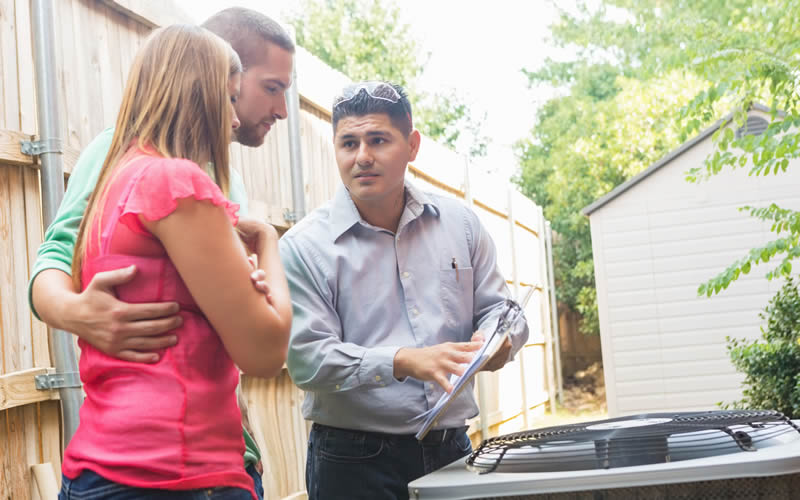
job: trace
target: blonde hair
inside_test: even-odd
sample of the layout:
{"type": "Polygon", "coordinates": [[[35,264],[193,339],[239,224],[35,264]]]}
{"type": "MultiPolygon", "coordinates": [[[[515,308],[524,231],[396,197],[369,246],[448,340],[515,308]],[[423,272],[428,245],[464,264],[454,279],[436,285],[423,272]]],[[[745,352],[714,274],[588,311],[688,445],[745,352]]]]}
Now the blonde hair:
{"type": "Polygon", "coordinates": [[[242,70],[240,59],[228,43],[204,28],[188,25],[174,25],[153,30],[138,52],[129,73],[120,108],[110,149],[105,159],[95,188],[90,197],[78,234],[72,265],[72,280],[80,290],[82,265],[87,246],[87,232],[95,220],[101,220],[104,195],[123,156],[132,146],[151,149],[160,157],[189,159],[202,166],[207,162],[212,162],[215,181],[227,196],[230,182],[229,150],[232,128],[228,89],[229,78],[242,70]]]}

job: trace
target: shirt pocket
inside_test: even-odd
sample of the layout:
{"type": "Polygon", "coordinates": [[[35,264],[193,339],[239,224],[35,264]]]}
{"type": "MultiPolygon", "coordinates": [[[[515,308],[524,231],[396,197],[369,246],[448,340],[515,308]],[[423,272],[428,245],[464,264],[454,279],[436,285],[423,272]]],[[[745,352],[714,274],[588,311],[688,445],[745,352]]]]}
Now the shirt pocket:
{"type": "MultiPolygon", "coordinates": [[[[470,335],[472,331],[474,294],[473,289],[473,269],[469,267],[460,267],[456,269],[450,268],[440,270],[439,275],[441,286],[441,293],[447,328],[460,332],[464,331],[470,335]]],[[[453,339],[461,341],[463,339],[453,339]]]]}

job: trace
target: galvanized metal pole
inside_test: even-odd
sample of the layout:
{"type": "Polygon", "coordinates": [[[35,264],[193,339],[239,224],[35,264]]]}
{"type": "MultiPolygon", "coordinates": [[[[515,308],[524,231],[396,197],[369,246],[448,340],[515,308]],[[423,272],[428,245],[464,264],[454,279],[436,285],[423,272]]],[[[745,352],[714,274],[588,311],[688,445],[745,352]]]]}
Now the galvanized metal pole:
{"type": "MultiPolygon", "coordinates": [[[[293,63],[292,82],[286,93],[287,104],[290,154],[290,164],[292,191],[293,211],[287,218],[289,222],[297,222],[306,214],[305,195],[305,188],[303,176],[302,147],[300,128],[300,97],[298,89],[296,65],[296,57],[293,63]]],[[[292,29],[292,36],[294,39],[294,33],[292,29]]]]}
{"type": "MultiPolygon", "coordinates": [[[[513,188],[509,186],[507,206],[510,235],[512,268],[512,276],[514,287],[514,300],[520,301],[520,283],[517,262],[515,219],[513,213],[513,188]]],[[[523,406],[523,422],[525,429],[530,429],[530,410],[528,402],[527,383],[524,354],[524,346],[517,354],[519,362],[521,389],[521,403],[523,406]]]]}
{"type": "Polygon", "coordinates": [[[546,249],[548,264],[548,278],[550,294],[551,310],[551,322],[554,339],[556,373],[557,387],[557,399],[559,403],[563,402],[562,398],[563,394],[563,378],[561,361],[560,340],[560,330],[557,306],[557,300],[555,286],[552,239],[552,231],[550,222],[546,220],[546,249]]]}
{"type": "MultiPolygon", "coordinates": [[[[37,110],[39,131],[38,154],[41,167],[42,205],[44,222],[47,227],[54,220],[64,193],[64,184],[62,160],[61,124],[58,110],[57,97],[56,63],[54,44],[55,29],[54,25],[52,0],[32,0],[32,29],[36,80],[37,110]]],[[[51,329],[51,352],[57,372],[54,386],[69,385],[59,389],[63,415],[63,438],[65,447],[77,429],[79,421],[79,410],[84,398],[80,386],[77,382],[78,367],[71,334],[60,330],[51,329]]]]}

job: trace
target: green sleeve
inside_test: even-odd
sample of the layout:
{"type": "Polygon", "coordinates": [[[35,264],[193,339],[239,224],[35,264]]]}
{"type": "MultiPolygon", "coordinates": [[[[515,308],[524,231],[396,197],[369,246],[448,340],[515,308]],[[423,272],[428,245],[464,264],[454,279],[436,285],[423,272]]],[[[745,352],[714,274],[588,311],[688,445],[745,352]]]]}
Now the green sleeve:
{"type": "MultiPolygon", "coordinates": [[[[70,276],[74,249],[81,220],[88,203],[88,199],[95,187],[104,161],[112,142],[114,129],[109,127],[96,137],[81,154],[70,177],[65,194],[55,219],[45,233],[44,241],[40,246],[28,286],[28,299],[31,310],[37,318],[41,319],[35,309],[32,299],[32,284],[37,275],[42,271],[48,269],[59,269],[70,276]]],[[[230,194],[231,200],[240,205],[239,215],[247,215],[248,203],[246,192],[242,177],[235,169],[231,169],[231,179],[230,194]]]]}
{"type": "Polygon", "coordinates": [[[256,443],[253,437],[243,427],[243,437],[245,445],[244,462],[245,469],[247,466],[255,464],[261,460],[260,452],[256,443]]]}
{"type": "Polygon", "coordinates": [[[230,168],[230,200],[240,205],[238,213],[239,216],[247,216],[249,211],[248,199],[243,179],[240,173],[233,168],[230,168]]]}
{"type": "Polygon", "coordinates": [[[71,276],[71,266],[78,230],[90,196],[95,186],[113,138],[113,127],[105,130],[94,139],[81,154],[70,177],[65,194],[54,221],[50,225],[45,233],[44,242],[40,245],[28,285],[28,295],[29,305],[34,315],[40,320],[32,301],[32,284],[37,275],[42,271],[48,269],[58,269],[71,276]]]}

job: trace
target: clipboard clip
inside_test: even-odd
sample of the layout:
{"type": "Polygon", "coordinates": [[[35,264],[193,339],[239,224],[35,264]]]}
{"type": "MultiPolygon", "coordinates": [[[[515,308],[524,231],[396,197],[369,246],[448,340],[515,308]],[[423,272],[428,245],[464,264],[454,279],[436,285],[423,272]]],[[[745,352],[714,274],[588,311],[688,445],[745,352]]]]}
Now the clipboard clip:
{"type": "Polygon", "coordinates": [[[504,307],[499,316],[495,333],[503,332],[511,328],[521,315],[536,288],[531,286],[522,301],[518,303],[512,299],[508,298],[505,301],[504,307]]]}

